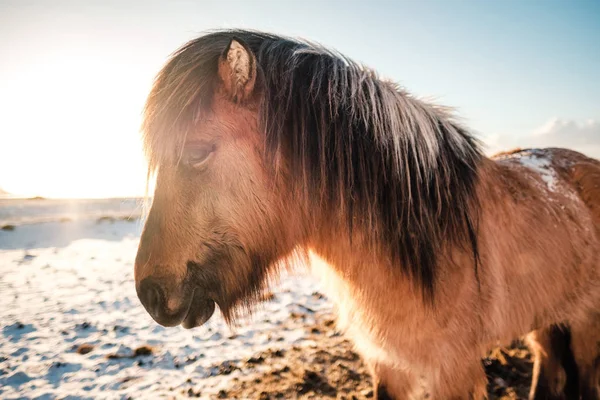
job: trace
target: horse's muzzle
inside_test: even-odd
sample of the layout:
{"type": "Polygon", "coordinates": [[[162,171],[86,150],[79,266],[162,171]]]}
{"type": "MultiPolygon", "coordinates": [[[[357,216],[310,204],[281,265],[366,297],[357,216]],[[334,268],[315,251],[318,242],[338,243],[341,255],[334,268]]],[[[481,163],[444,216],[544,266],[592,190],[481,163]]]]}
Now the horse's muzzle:
{"type": "Polygon", "coordinates": [[[214,312],[215,308],[215,301],[206,298],[197,290],[183,290],[183,297],[175,309],[170,309],[168,306],[169,302],[164,290],[158,282],[151,277],[142,280],[140,284],[135,286],[139,299],[146,310],[154,320],[162,326],[169,327],[180,325],[187,329],[202,325],[210,319],[214,312]]]}

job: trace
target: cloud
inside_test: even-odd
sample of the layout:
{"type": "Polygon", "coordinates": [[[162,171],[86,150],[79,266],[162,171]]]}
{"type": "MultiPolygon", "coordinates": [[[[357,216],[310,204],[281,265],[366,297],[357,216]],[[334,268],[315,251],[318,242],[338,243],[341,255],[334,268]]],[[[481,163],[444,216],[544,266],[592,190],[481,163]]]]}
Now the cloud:
{"type": "Polygon", "coordinates": [[[488,151],[493,154],[498,151],[511,149],[517,147],[521,148],[538,147],[562,147],[572,149],[578,151],[595,158],[600,159],[600,121],[590,120],[580,123],[573,120],[557,118],[552,118],[544,124],[527,135],[515,136],[502,135],[489,136],[483,140],[487,143],[488,151]]]}

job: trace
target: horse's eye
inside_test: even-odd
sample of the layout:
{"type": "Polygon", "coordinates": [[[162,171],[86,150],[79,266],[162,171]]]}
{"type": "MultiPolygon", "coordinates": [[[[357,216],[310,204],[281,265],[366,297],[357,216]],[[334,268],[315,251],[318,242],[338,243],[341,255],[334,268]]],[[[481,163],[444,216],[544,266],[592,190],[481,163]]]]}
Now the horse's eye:
{"type": "Polygon", "coordinates": [[[214,145],[208,145],[206,146],[197,146],[191,147],[185,150],[184,157],[184,161],[187,166],[193,168],[198,168],[204,165],[210,159],[212,154],[214,153],[215,147],[214,145]]]}

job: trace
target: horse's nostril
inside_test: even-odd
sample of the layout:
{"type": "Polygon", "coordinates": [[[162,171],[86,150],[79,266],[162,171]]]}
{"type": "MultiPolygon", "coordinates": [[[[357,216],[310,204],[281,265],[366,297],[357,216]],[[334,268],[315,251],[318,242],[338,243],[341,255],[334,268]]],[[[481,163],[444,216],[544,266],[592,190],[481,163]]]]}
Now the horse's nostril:
{"type": "Polygon", "coordinates": [[[188,312],[193,292],[186,292],[179,287],[174,290],[176,294],[170,293],[164,289],[164,283],[159,283],[160,281],[152,277],[146,277],[136,287],[137,293],[140,300],[145,309],[155,321],[164,326],[175,326],[180,324],[188,312]],[[175,304],[175,306],[168,307],[169,301],[175,304]]]}
{"type": "Polygon", "coordinates": [[[137,288],[137,293],[140,300],[145,308],[152,317],[155,318],[159,315],[158,314],[163,307],[163,296],[161,287],[151,278],[145,278],[140,284],[137,288]]]}

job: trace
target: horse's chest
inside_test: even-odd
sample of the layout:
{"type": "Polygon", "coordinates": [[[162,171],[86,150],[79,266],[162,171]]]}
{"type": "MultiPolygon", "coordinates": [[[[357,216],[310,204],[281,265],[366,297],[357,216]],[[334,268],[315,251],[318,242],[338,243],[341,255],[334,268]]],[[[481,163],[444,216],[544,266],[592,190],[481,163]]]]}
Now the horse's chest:
{"type": "Polygon", "coordinates": [[[312,270],[322,279],[327,295],[335,302],[337,315],[337,325],[353,342],[358,352],[369,361],[395,365],[406,369],[410,365],[414,368],[415,360],[408,361],[409,354],[404,351],[413,347],[415,337],[411,338],[403,333],[403,327],[400,321],[385,313],[386,307],[383,307],[366,294],[338,275],[332,267],[321,259],[315,256],[312,263],[312,270]]]}

